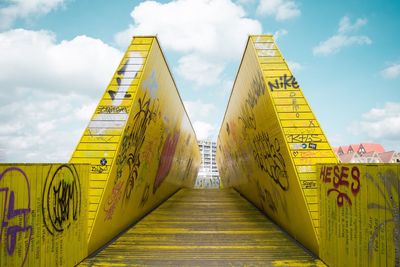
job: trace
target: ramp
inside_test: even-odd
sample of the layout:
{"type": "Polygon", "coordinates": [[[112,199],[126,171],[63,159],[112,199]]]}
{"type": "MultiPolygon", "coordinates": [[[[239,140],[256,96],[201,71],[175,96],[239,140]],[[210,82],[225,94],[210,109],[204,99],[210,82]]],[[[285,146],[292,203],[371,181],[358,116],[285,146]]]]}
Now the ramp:
{"type": "Polygon", "coordinates": [[[168,266],[325,266],[267,218],[258,210],[232,189],[216,190],[198,190],[182,189],[172,197],[95,256],[87,258],[80,266],[145,266],[149,265],[168,266]]]}
{"type": "Polygon", "coordinates": [[[319,209],[318,198],[318,178],[316,174],[316,163],[337,163],[336,157],[297,82],[271,35],[258,35],[249,37],[248,41],[230,98],[218,139],[217,162],[223,186],[232,186],[267,214],[294,237],[316,254],[318,254],[319,209]]]}

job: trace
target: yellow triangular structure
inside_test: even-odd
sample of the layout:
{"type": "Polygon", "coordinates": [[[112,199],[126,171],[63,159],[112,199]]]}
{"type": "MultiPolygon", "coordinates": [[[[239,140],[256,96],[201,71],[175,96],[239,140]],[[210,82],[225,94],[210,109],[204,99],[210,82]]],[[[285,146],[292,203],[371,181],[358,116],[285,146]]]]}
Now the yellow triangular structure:
{"type": "Polygon", "coordinates": [[[184,107],[156,37],[134,37],[102,98],[71,159],[70,163],[92,163],[89,185],[89,212],[88,216],[89,238],[89,253],[93,252],[131,224],[139,219],[183,186],[192,187],[200,162],[200,155],[195,134],[184,107]]]}
{"type": "Polygon", "coordinates": [[[307,102],[297,82],[271,35],[249,36],[248,41],[234,85],[218,139],[217,162],[224,187],[232,186],[252,202],[309,249],[318,255],[319,206],[318,201],[318,178],[316,174],[316,163],[336,163],[337,159],[307,102]]]}

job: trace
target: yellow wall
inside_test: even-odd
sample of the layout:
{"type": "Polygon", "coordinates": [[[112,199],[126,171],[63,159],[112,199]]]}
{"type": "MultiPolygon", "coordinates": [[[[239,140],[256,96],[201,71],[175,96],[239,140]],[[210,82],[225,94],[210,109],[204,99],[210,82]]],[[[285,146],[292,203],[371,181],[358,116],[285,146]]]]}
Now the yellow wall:
{"type": "Polygon", "coordinates": [[[320,196],[321,202],[321,239],[320,258],[331,267],[340,266],[400,266],[400,222],[399,211],[400,167],[395,164],[339,164],[333,165],[319,165],[319,177],[321,184],[320,196]]]}
{"type": "Polygon", "coordinates": [[[0,266],[74,266],[87,256],[87,189],[89,170],[89,165],[55,164],[14,164],[10,165],[0,164],[0,266]]]}
{"type": "Polygon", "coordinates": [[[186,113],[172,77],[158,43],[156,37],[135,37],[121,62],[72,157],[70,162],[88,162],[92,164],[89,188],[89,251],[93,252],[131,224],[139,219],[183,186],[193,187],[200,162],[200,155],[194,131],[186,113]]]}
{"type": "Polygon", "coordinates": [[[314,253],[318,254],[319,207],[317,199],[318,195],[316,175],[316,163],[336,163],[337,159],[307,102],[296,80],[293,76],[273,39],[271,35],[249,36],[249,38],[235,82],[218,139],[217,162],[223,187],[232,186],[252,202],[314,253]]]}

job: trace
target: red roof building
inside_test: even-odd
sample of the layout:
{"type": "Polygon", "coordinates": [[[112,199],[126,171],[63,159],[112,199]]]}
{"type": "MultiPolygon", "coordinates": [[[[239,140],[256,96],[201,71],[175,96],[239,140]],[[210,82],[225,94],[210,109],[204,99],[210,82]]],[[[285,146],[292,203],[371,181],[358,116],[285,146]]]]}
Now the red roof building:
{"type": "Polygon", "coordinates": [[[382,162],[385,163],[399,163],[400,161],[400,152],[398,153],[397,153],[394,151],[387,151],[389,152],[384,152],[379,154],[379,156],[382,162]]]}
{"type": "Polygon", "coordinates": [[[365,154],[366,153],[372,152],[381,153],[386,152],[381,144],[362,143],[361,143],[358,148],[357,153],[361,155],[365,154]]]}

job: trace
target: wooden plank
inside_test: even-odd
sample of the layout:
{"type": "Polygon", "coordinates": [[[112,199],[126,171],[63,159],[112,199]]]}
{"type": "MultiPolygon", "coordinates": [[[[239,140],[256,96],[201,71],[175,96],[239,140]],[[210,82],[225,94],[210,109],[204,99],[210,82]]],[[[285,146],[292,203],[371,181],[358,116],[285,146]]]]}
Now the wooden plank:
{"type": "MultiPolygon", "coordinates": [[[[232,189],[218,190],[197,190],[183,189],[176,194],[145,218],[131,228],[114,242],[93,257],[85,260],[80,266],[100,265],[105,266],[165,265],[172,266],[271,266],[325,266],[322,262],[305,250],[248,202],[232,189]]],[[[313,204],[313,210],[317,208],[317,204],[313,204]]]]}

